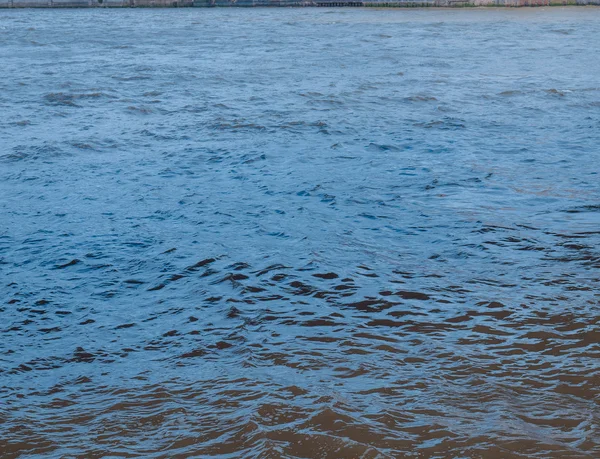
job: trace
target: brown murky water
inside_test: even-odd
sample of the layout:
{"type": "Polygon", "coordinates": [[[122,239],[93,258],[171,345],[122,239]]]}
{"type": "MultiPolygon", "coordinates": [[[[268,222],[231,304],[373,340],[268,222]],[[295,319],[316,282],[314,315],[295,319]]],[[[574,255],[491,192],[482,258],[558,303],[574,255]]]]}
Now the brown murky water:
{"type": "Polygon", "coordinates": [[[258,10],[2,11],[0,23],[0,457],[293,458],[599,458],[600,166],[600,8],[524,10],[258,10]]]}

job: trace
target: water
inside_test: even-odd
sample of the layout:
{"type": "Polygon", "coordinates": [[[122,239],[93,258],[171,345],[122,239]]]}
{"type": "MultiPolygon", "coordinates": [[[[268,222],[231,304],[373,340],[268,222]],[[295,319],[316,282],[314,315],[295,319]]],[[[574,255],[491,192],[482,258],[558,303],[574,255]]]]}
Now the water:
{"type": "Polygon", "coordinates": [[[207,9],[2,11],[0,18],[0,457],[138,457],[323,458],[591,458],[600,456],[600,286],[600,55],[600,8],[517,10],[207,9]]]}

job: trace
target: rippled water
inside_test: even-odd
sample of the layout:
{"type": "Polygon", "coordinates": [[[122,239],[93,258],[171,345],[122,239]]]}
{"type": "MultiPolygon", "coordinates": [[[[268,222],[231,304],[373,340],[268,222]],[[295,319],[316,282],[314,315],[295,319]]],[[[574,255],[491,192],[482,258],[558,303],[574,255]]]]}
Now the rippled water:
{"type": "Polygon", "coordinates": [[[2,11],[0,20],[0,457],[29,457],[434,458],[588,458],[600,456],[600,178],[600,8],[519,10],[399,10],[323,9],[2,11]]]}

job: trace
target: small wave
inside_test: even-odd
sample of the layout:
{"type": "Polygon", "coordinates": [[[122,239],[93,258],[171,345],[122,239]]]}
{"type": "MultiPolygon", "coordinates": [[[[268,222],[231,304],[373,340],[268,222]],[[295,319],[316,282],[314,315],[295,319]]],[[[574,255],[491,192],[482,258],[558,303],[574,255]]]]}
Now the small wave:
{"type": "Polygon", "coordinates": [[[115,75],[111,77],[116,80],[125,82],[132,81],[148,80],[152,77],[145,75],[121,76],[115,75]]]}
{"type": "Polygon", "coordinates": [[[429,122],[423,123],[415,123],[414,126],[429,129],[452,130],[465,129],[466,127],[464,120],[456,118],[450,117],[445,117],[440,120],[434,120],[429,122]]]}
{"type": "Polygon", "coordinates": [[[109,98],[113,97],[103,92],[83,93],[67,93],[59,92],[57,93],[50,93],[45,95],[44,98],[47,104],[52,105],[77,106],[76,101],[80,100],[91,99],[109,98]]]}
{"type": "Polygon", "coordinates": [[[154,113],[154,111],[152,108],[143,106],[128,106],[127,109],[128,111],[133,112],[139,114],[146,115],[154,113]]]}
{"type": "Polygon", "coordinates": [[[439,100],[436,97],[423,95],[418,95],[414,96],[407,97],[403,100],[410,102],[428,102],[435,101],[439,100]]]}

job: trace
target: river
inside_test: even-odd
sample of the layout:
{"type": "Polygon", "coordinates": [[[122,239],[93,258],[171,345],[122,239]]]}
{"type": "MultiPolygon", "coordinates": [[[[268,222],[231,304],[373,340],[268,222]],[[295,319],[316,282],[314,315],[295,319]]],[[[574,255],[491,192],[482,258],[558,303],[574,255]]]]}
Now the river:
{"type": "Polygon", "coordinates": [[[555,8],[525,9],[264,9],[6,10],[0,12],[0,450],[1,458],[188,458],[591,458],[600,456],[600,77],[600,8],[555,8]]]}

